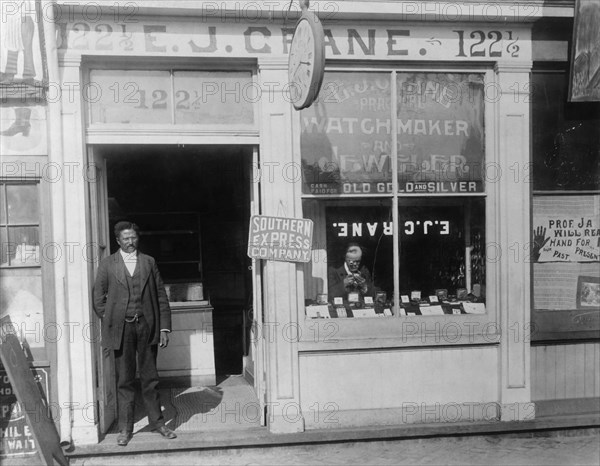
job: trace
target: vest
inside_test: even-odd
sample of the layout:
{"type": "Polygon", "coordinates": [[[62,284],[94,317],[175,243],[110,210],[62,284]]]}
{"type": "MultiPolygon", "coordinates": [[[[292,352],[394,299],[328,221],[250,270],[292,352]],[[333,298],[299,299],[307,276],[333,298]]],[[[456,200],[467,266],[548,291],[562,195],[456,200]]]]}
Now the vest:
{"type": "Polygon", "coordinates": [[[141,283],[139,269],[139,260],[132,277],[126,267],[125,274],[129,291],[130,297],[125,314],[127,319],[128,318],[134,317],[137,313],[140,317],[142,315],[141,302],[141,283]]]}

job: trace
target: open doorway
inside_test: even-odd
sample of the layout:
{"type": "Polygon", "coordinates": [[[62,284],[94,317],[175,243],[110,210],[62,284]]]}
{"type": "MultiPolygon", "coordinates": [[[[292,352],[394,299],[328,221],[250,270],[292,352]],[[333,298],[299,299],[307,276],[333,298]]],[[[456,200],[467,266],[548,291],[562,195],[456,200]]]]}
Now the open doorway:
{"type": "MultiPolygon", "coordinates": [[[[249,260],[246,253],[250,212],[252,146],[229,146],[117,145],[97,147],[98,154],[106,159],[109,229],[119,220],[127,219],[136,222],[141,228],[140,250],[154,257],[166,284],[176,284],[184,282],[202,283],[201,297],[213,307],[214,362],[217,380],[242,373],[247,314],[252,298],[252,278],[249,260]]],[[[110,254],[119,249],[111,235],[110,254]]]]}
{"type": "MultiPolygon", "coordinates": [[[[129,219],[140,226],[140,250],[155,258],[164,280],[170,287],[173,326],[168,348],[159,352],[157,364],[161,381],[161,400],[169,428],[178,431],[206,431],[223,429],[261,427],[266,425],[265,406],[266,396],[262,338],[253,338],[254,322],[262,322],[261,274],[246,255],[250,213],[258,213],[258,185],[252,182],[252,168],[258,161],[257,147],[237,145],[103,145],[90,147],[89,159],[96,167],[96,176],[89,186],[91,239],[97,244],[100,258],[116,252],[117,245],[110,231],[118,220],[129,219]],[[231,417],[231,409],[242,410],[231,417]],[[180,295],[181,290],[187,288],[188,295],[180,295]],[[177,299],[172,299],[176,288],[177,299]]],[[[112,353],[95,348],[100,434],[115,434],[116,396],[112,353]]],[[[143,432],[149,428],[144,408],[136,403],[134,432],[143,432]]]]}

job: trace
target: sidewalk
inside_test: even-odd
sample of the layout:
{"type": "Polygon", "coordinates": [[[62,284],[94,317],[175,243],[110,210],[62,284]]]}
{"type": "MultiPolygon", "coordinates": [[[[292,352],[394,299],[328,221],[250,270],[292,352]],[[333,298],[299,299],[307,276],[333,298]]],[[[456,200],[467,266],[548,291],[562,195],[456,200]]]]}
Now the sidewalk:
{"type": "Polygon", "coordinates": [[[580,405],[580,400],[565,400],[564,406],[556,402],[538,402],[535,407],[538,415],[535,419],[518,422],[483,421],[473,422],[437,422],[354,428],[332,428],[288,434],[273,434],[259,423],[258,401],[251,386],[240,376],[230,376],[213,387],[182,387],[176,383],[160,391],[167,425],[176,431],[178,438],[169,441],[150,431],[144,409],[140,402],[135,411],[136,421],[133,438],[125,448],[116,444],[117,431],[114,427],[99,444],[91,445],[74,445],[71,451],[66,452],[71,464],[153,464],[159,458],[181,458],[183,464],[192,464],[185,457],[216,456],[240,451],[269,453],[283,450],[279,447],[313,451],[351,445],[365,445],[377,442],[411,441],[419,443],[427,440],[454,439],[450,442],[465,441],[473,437],[491,436],[504,439],[515,435],[520,438],[585,436],[598,435],[600,428],[600,400],[592,405],[580,405]],[[146,458],[146,462],[136,463],[136,458],[146,458]]]}
{"type": "Polygon", "coordinates": [[[566,438],[576,436],[597,438],[600,431],[600,416],[597,412],[592,414],[548,417],[520,422],[491,422],[439,423],[353,429],[338,429],[316,430],[292,434],[270,434],[266,428],[256,427],[242,429],[205,432],[182,432],[175,440],[166,440],[154,433],[144,432],[137,434],[127,447],[116,446],[116,434],[109,434],[100,444],[77,447],[72,451],[67,453],[71,464],[153,464],[153,458],[164,458],[195,453],[196,459],[200,453],[209,453],[214,456],[220,449],[222,452],[249,449],[277,449],[273,447],[292,447],[312,450],[321,446],[335,446],[344,443],[408,440],[419,442],[444,438],[467,442],[470,437],[491,436],[501,438],[530,438],[534,444],[537,438],[566,438]],[[136,458],[147,458],[140,463],[135,463],[136,458]]]}
{"type": "Polygon", "coordinates": [[[600,437],[596,428],[583,431],[568,431],[577,434],[572,436],[548,436],[517,434],[482,436],[460,436],[381,441],[333,443],[313,445],[302,444],[288,446],[191,451],[165,451],[126,457],[96,457],[84,459],[73,459],[70,464],[103,465],[198,465],[314,465],[320,464],[333,465],[542,465],[598,465],[600,461],[600,437]]]}

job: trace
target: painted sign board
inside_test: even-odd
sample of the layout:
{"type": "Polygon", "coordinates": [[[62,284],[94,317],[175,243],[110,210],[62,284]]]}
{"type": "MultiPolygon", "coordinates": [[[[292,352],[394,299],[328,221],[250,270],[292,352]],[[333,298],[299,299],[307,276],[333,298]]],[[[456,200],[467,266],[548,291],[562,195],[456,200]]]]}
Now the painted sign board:
{"type": "Polygon", "coordinates": [[[250,221],[248,247],[248,257],[255,259],[290,262],[309,262],[311,258],[313,224],[312,220],[304,219],[255,215],[251,217],[250,221]]]}
{"type": "MultiPolygon", "coordinates": [[[[111,14],[92,17],[59,17],[57,21],[59,52],[71,54],[163,56],[240,57],[287,56],[291,47],[294,30],[293,25],[286,26],[272,22],[217,22],[201,21],[194,17],[170,21],[158,18],[116,18],[111,14]]],[[[410,60],[513,61],[531,60],[530,27],[523,25],[511,25],[507,27],[498,27],[486,25],[470,25],[466,27],[456,24],[447,24],[436,26],[416,24],[380,23],[364,23],[345,26],[324,21],[325,57],[338,59],[385,60],[410,60]]]]}
{"type": "MultiPolygon", "coordinates": [[[[17,399],[8,375],[0,364],[0,458],[10,458],[33,457],[37,455],[37,448],[33,433],[26,420],[24,412],[26,408],[17,399]]],[[[49,380],[48,371],[43,368],[32,368],[31,371],[34,379],[47,398],[49,391],[49,380]]]]}
{"type": "MultiPolygon", "coordinates": [[[[23,437],[21,447],[29,450],[35,447],[41,460],[46,464],[57,464],[66,465],[67,461],[60,445],[60,438],[55,425],[49,414],[48,404],[43,397],[31,371],[30,365],[25,355],[10,319],[6,317],[0,321],[0,355],[2,364],[7,374],[11,389],[15,395],[26,421],[28,442],[26,437],[23,437]]],[[[14,443],[13,447],[17,447],[18,443],[14,443]]]]}

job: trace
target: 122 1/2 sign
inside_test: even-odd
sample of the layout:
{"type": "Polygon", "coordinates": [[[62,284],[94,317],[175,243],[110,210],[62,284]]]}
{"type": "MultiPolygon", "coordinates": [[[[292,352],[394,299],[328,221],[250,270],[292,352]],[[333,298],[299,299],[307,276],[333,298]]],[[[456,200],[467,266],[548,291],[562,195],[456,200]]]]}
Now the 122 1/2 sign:
{"type": "Polygon", "coordinates": [[[520,48],[517,44],[518,38],[513,38],[513,31],[505,31],[506,38],[501,31],[495,30],[489,31],[486,36],[486,32],[481,30],[474,30],[469,35],[475,42],[470,45],[468,56],[465,52],[465,30],[452,30],[459,35],[458,50],[457,57],[501,57],[503,53],[503,39],[510,41],[506,47],[506,52],[512,57],[518,57],[520,48]]]}

